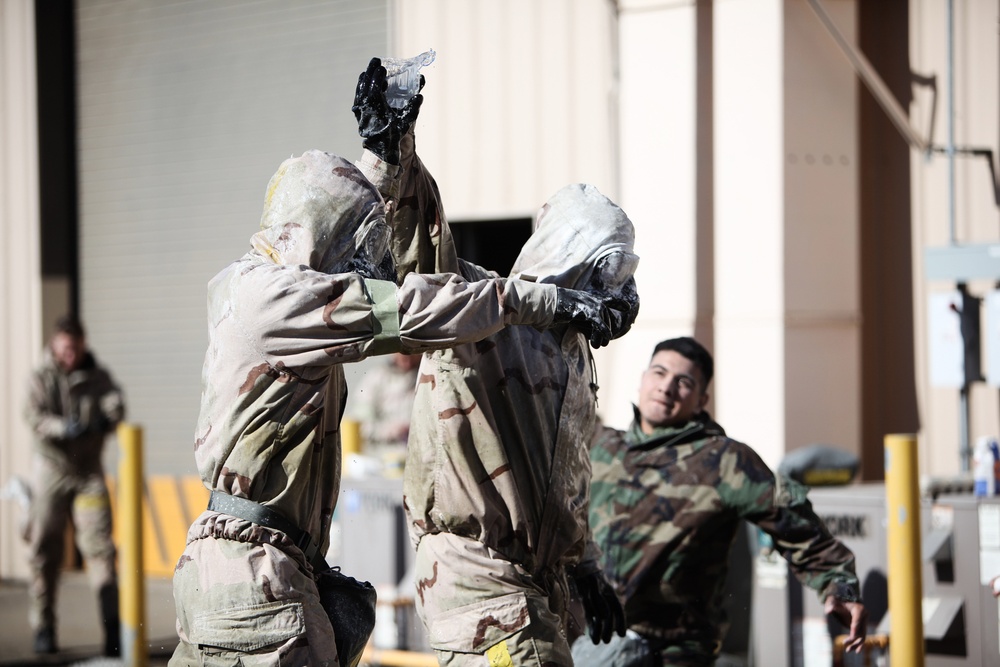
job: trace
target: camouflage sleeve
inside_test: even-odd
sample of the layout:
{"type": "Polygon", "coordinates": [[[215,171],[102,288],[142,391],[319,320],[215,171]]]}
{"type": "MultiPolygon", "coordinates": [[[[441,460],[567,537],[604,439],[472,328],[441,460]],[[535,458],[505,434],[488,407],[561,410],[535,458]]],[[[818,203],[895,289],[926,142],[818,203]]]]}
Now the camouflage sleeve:
{"type": "Polygon", "coordinates": [[[276,266],[259,267],[244,275],[235,285],[226,316],[234,318],[234,323],[252,347],[270,364],[291,368],[328,365],[361,359],[373,339],[376,326],[373,315],[373,300],[367,291],[363,279],[355,274],[326,274],[302,267],[276,266]]]}
{"type": "Polygon", "coordinates": [[[556,302],[556,291],[553,285],[534,283],[520,280],[495,278],[469,282],[454,274],[414,274],[407,275],[398,291],[398,304],[400,316],[400,337],[405,352],[415,352],[452,346],[457,343],[478,341],[498,331],[507,325],[526,324],[544,328],[552,323],[556,302]]]}
{"type": "Polygon", "coordinates": [[[365,149],[360,159],[354,163],[370,182],[375,185],[383,199],[388,202],[397,199],[400,179],[401,167],[384,161],[369,150],[365,149]]]}
{"type": "Polygon", "coordinates": [[[66,431],[66,420],[64,416],[53,412],[48,399],[49,393],[46,389],[44,378],[41,373],[35,372],[29,382],[27,402],[25,408],[25,418],[28,424],[37,436],[47,439],[60,439],[65,437],[66,431]]]}
{"type": "Polygon", "coordinates": [[[412,127],[400,142],[402,173],[399,188],[399,196],[390,220],[393,231],[391,247],[397,266],[398,281],[411,272],[428,273],[459,273],[457,250],[447,220],[438,186],[432,175],[416,153],[412,127]]]}
{"type": "Polygon", "coordinates": [[[299,267],[259,267],[243,277],[230,309],[244,335],[268,362],[290,368],[330,365],[398,351],[419,352],[480,340],[510,324],[526,323],[544,327],[551,323],[556,303],[555,287],[516,280],[496,279],[468,282],[453,274],[410,274],[399,288],[387,281],[365,280],[354,274],[326,274],[299,267]]]}
{"type": "Polygon", "coordinates": [[[606,527],[607,519],[602,510],[615,491],[607,489],[607,481],[603,479],[611,451],[620,445],[623,432],[603,425],[599,417],[595,421],[594,430],[589,444],[591,463],[591,481],[588,499],[588,513],[587,538],[583,556],[577,568],[585,573],[591,570],[602,570],[603,552],[596,536],[597,530],[596,526],[606,527]],[[594,471],[596,466],[600,472],[594,471]],[[595,487],[597,496],[595,499],[595,487]]]}
{"type": "Polygon", "coordinates": [[[590,574],[594,572],[602,571],[601,560],[602,554],[601,550],[588,530],[588,538],[585,543],[584,552],[580,559],[575,565],[574,570],[578,575],[583,575],[590,574]]]}
{"type": "Polygon", "coordinates": [[[105,380],[103,384],[104,388],[99,399],[99,407],[107,428],[109,432],[115,428],[125,417],[125,404],[123,392],[106,369],[103,373],[105,380]]]}
{"type": "Polygon", "coordinates": [[[591,471],[592,476],[590,489],[589,508],[589,523],[592,539],[601,552],[601,561],[606,572],[623,568],[622,560],[607,552],[616,550],[615,527],[619,520],[615,500],[619,493],[617,484],[622,472],[616,453],[622,442],[623,432],[598,424],[590,445],[591,471]]]}
{"type": "Polygon", "coordinates": [[[763,487],[741,510],[743,516],[754,523],[772,537],[775,547],[786,560],[798,579],[805,585],[815,590],[821,599],[833,595],[845,601],[860,601],[859,583],[855,571],[855,561],[853,553],[830,534],[825,525],[814,512],[807,496],[808,488],[782,476],[775,476],[759,457],[749,447],[741,458],[741,466],[750,486],[755,486],[752,481],[764,482],[763,487]]]}

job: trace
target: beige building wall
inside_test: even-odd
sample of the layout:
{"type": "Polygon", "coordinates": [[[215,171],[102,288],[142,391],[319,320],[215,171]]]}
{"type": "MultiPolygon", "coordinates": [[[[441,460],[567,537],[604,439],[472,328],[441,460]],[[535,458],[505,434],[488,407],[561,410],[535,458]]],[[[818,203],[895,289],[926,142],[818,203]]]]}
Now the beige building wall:
{"type": "Polygon", "coordinates": [[[711,347],[713,315],[711,152],[711,110],[711,2],[655,0],[625,0],[619,3],[619,28],[621,145],[618,158],[621,172],[621,204],[637,225],[637,248],[642,259],[636,276],[642,301],[639,319],[626,339],[612,345],[611,388],[600,407],[606,422],[625,428],[632,418],[631,405],[637,400],[640,371],[647,366],[654,345],[665,338],[696,333],[711,347]]]}
{"type": "MultiPolygon", "coordinates": [[[[855,453],[860,450],[860,312],[858,287],[857,84],[845,61],[806,3],[798,0],[719,0],[714,4],[715,116],[716,361],[718,418],[730,434],[749,443],[774,467],[788,450],[821,441],[855,453]]],[[[855,5],[853,0],[828,0],[824,3],[846,37],[855,39],[855,5]]]]}
{"type": "MultiPolygon", "coordinates": [[[[920,435],[921,471],[936,474],[950,474],[960,470],[960,416],[958,390],[931,386],[928,367],[927,300],[930,293],[952,290],[955,285],[946,281],[927,282],[924,272],[924,253],[927,248],[958,244],[997,243],[1000,239],[1000,211],[995,200],[995,187],[984,158],[957,157],[955,161],[954,234],[949,225],[949,169],[947,157],[938,153],[928,157],[914,150],[911,158],[914,262],[913,278],[917,348],[916,359],[918,396],[922,427],[920,435]]],[[[1000,17],[1000,4],[994,0],[972,0],[954,3],[953,61],[954,73],[954,141],[957,146],[992,148],[995,164],[1000,144],[1000,41],[997,28],[1000,17]]],[[[946,3],[935,0],[910,0],[910,57],[912,70],[921,76],[936,78],[937,95],[928,87],[915,83],[910,113],[912,124],[936,146],[945,146],[948,138],[948,60],[946,3]]],[[[984,435],[1000,435],[998,389],[979,382],[970,391],[969,443],[984,435]]],[[[989,280],[969,283],[969,291],[979,297],[994,287],[989,280]]],[[[990,358],[984,346],[984,369],[990,358]]]]}
{"type": "MultiPolygon", "coordinates": [[[[260,189],[279,158],[322,141],[341,153],[355,150],[345,59],[373,55],[391,44],[389,55],[412,55],[433,47],[439,58],[426,72],[425,104],[417,124],[419,151],[437,178],[452,220],[529,217],[556,189],[569,182],[591,182],[622,205],[636,224],[642,311],[630,337],[599,352],[600,412],[614,426],[626,426],[641,371],[656,340],[693,332],[713,349],[719,362],[712,410],[732,435],[750,443],[774,466],[790,448],[825,441],[852,451],[881,445],[861,441],[860,292],[879,286],[858,284],[858,81],[804,0],[515,0],[503,3],[460,0],[393,0],[385,18],[391,34],[368,35],[343,56],[330,56],[342,80],[317,103],[338,110],[336,118],[312,113],[291,142],[274,132],[258,133],[251,115],[217,124],[240,151],[263,147],[273,155],[254,155],[252,165],[239,150],[184,151],[213,165],[213,155],[235,156],[240,170],[256,170],[239,184],[219,183],[227,196],[208,198],[203,219],[182,222],[211,231],[209,247],[163,273],[175,289],[158,303],[175,308],[179,284],[187,300],[169,326],[182,326],[193,342],[203,337],[203,286],[211,271],[243,249],[259,212],[260,189]]],[[[44,297],[38,259],[33,2],[6,0],[0,4],[0,200],[2,245],[0,369],[8,378],[25,378],[41,347],[44,297]]],[[[957,392],[929,387],[924,305],[928,291],[951,287],[923,281],[923,250],[948,241],[946,162],[912,154],[915,359],[920,403],[922,472],[942,474],[957,470],[957,392]]],[[[956,144],[999,148],[998,2],[971,0],[956,6],[956,144]]],[[[915,126],[927,129],[935,112],[934,143],[944,143],[945,4],[934,0],[910,1],[910,59],[915,73],[938,76],[937,102],[916,86],[910,110],[915,126]]],[[[957,160],[958,241],[992,242],[1000,231],[1000,219],[983,159],[957,160]]],[[[28,451],[18,379],[0,390],[0,482],[27,471],[28,451]]],[[[114,144],[113,130],[129,119],[106,126],[100,97],[116,78],[90,61],[82,71],[83,122],[103,131],[82,142],[85,155],[100,159],[98,138],[114,144]]],[[[109,270],[121,266],[94,226],[83,230],[84,317],[108,294],[87,248],[101,249],[109,270]]],[[[120,42],[143,48],[110,25],[109,4],[83,4],[85,52],[94,55],[120,42]]],[[[98,352],[127,378],[131,370],[122,354],[135,336],[118,319],[96,328],[98,352]]],[[[997,390],[980,384],[972,392],[972,436],[1000,433],[997,390]]],[[[11,503],[0,503],[0,577],[24,572],[21,544],[10,534],[15,514],[11,503]]],[[[210,119],[217,112],[211,83],[196,78],[204,67],[158,81],[190,93],[210,119]]],[[[112,90],[153,117],[136,132],[155,130],[164,147],[175,146],[168,127],[184,118],[156,116],[136,85],[112,90]]],[[[97,169],[83,176],[82,216],[106,226],[115,220],[94,206],[117,190],[101,185],[97,169]]],[[[843,32],[856,42],[857,0],[822,0],[843,32]]],[[[188,188],[186,169],[176,167],[168,179],[148,171],[124,175],[170,189],[188,188]]],[[[191,457],[183,433],[157,454],[187,469],[191,457]]],[[[148,217],[151,210],[139,189],[123,188],[122,201],[148,217]]],[[[140,420],[163,401],[151,394],[131,402],[140,420]]],[[[204,346],[183,353],[195,376],[204,346]]],[[[184,407],[173,420],[184,433],[194,419],[184,407]]],[[[176,392],[191,402],[196,378],[176,392]]],[[[131,217],[121,215],[122,229],[137,230],[131,217]]],[[[65,294],[60,285],[45,285],[46,294],[65,294]]]]}
{"type": "MultiPolygon", "coordinates": [[[[22,416],[23,390],[33,365],[39,358],[41,335],[41,290],[39,240],[38,170],[35,55],[34,4],[33,0],[4,0],[0,5],[0,158],[0,323],[0,376],[6,379],[0,388],[0,487],[16,475],[28,478],[31,449],[30,435],[22,416]]],[[[26,577],[28,572],[24,545],[15,534],[20,508],[12,501],[0,501],[0,578],[26,577]]]]}
{"type": "Polygon", "coordinates": [[[418,150],[438,181],[450,219],[462,220],[530,216],[559,188],[571,182],[590,182],[614,200],[618,195],[616,110],[618,106],[615,3],[609,0],[513,0],[503,3],[460,0],[426,0],[407,2],[395,1],[396,56],[412,56],[433,47],[438,59],[424,71],[427,83],[416,128],[418,150]]]}

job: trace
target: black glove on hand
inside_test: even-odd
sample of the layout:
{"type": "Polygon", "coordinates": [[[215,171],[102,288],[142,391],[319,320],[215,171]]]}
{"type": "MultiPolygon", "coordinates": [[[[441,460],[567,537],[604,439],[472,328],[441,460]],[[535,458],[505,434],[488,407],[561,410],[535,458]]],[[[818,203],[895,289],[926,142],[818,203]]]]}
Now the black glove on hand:
{"type": "Polygon", "coordinates": [[[72,440],[77,438],[84,433],[84,426],[77,418],[73,417],[67,419],[65,422],[64,439],[68,440],[72,440]]]}
{"type": "Polygon", "coordinates": [[[607,345],[616,335],[616,331],[626,324],[631,326],[628,316],[629,305],[620,298],[563,288],[557,288],[557,301],[553,324],[567,323],[572,325],[587,337],[592,347],[599,348],[607,345]]]}
{"type": "Polygon", "coordinates": [[[621,288],[621,298],[612,300],[612,307],[608,309],[611,316],[611,325],[612,339],[618,339],[629,331],[637,316],[640,303],[634,277],[628,280],[621,288]]]}
{"type": "MultiPolygon", "coordinates": [[[[422,102],[422,95],[416,94],[402,109],[394,109],[388,105],[385,95],[387,86],[386,71],[378,57],[371,59],[366,71],[359,76],[354,103],[352,109],[358,123],[359,133],[363,140],[363,146],[387,162],[398,165],[400,158],[399,143],[401,138],[416,119],[422,102]]],[[[421,75],[421,89],[425,80],[421,75]]]]}
{"type": "Polygon", "coordinates": [[[618,598],[610,584],[598,571],[590,574],[577,577],[575,582],[585,610],[589,636],[594,644],[605,643],[609,642],[613,632],[621,636],[625,636],[626,628],[624,611],[618,598]]]}

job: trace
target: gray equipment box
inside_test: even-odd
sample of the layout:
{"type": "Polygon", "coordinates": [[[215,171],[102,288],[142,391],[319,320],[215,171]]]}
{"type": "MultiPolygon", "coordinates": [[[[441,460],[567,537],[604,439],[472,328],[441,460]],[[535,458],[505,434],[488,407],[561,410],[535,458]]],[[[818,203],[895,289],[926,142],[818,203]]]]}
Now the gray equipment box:
{"type": "Polygon", "coordinates": [[[344,573],[360,580],[369,581],[377,589],[379,598],[373,640],[377,648],[429,651],[424,627],[416,615],[412,602],[415,591],[411,575],[416,554],[409,540],[403,507],[402,478],[373,478],[344,478],[331,529],[331,544],[326,556],[330,565],[339,565],[344,573]]]}
{"type": "MultiPolygon", "coordinates": [[[[1000,633],[998,629],[998,605],[987,585],[992,576],[1000,575],[1000,498],[976,498],[970,495],[944,495],[934,499],[923,499],[921,505],[923,611],[926,667],[1000,665],[1000,633]]],[[[832,663],[832,637],[846,630],[826,621],[820,599],[812,590],[804,589],[789,571],[780,555],[759,548],[754,563],[752,637],[756,664],[778,667],[826,667],[832,663]],[[787,628],[787,632],[778,632],[775,628],[787,628]]],[[[887,540],[883,483],[811,489],[809,497],[814,509],[834,535],[854,552],[862,595],[870,615],[869,633],[889,634],[887,540]]],[[[851,656],[845,664],[873,664],[851,656]]],[[[877,663],[891,666],[891,638],[887,660],[877,663]]]]}

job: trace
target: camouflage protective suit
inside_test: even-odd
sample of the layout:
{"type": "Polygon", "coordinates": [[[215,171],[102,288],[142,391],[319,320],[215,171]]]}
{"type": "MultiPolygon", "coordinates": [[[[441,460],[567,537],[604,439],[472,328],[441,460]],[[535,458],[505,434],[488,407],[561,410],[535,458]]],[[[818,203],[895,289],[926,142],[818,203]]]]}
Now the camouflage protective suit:
{"type": "Polygon", "coordinates": [[[43,362],[31,377],[25,414],[35,437],[36,448],[32,474],[32,496],[28,534],[31,574],[29,618],[33,629],[54,628],[57,585],[63,559],[67,521],[72,517],[78,547],[85,560],[90,583],[98,593],[107,629],[117,633],[117,585],[110,502],[102,461],[105,438],[125,416],[124,396],[108,371],[99,365],[92,353],[86,352],[78,368],[66,373],[54,361],[50,351],[46,350],[43,362]]]}
{"type": "MultiPolygon", "coordinates": [[[[441,665],[572,665],[565,631],[568,590],[567,567],[593,571],[598,565],[589,532],[586,513],[590,472],[587,447],[594,423],[597,384],[587,339],[574,329],[516,327],[502,330],[479,342],[425,354],[420,367],[404,475],[404,502],[411,537],[417,549],[415,576],[418,609],[441,665]]],[[[511,276],[577,289],[587,286],[598,260],[619,253],[624,276],[631,276],[639,259],[632,253],[634,228],[622,210],[591,186],[573,185],[559,190],[539,212],[534,232],[514,264],[511,276]]],[[[420,211],[396,222],[394,244],[401,267],[428,270],[456,266],[469,281],[496,275],[457,258],[434,182],[405,140],[401,146],[406,173],[400,203],[420,211]]]]}
{"type": "MultiPolygon", "coordinates": [[[[260,230],[252,239],[252,249],[213,278],[208,288],[209,344],[204,364],[202,402],[195,443],[195,459],[207,488],[267,505],[321,542],[320,554],[328,549],[330,523],[339,493],[341,462],[339,424],[347,395],[341,364],[395,351],[415,352],[480,339],[510,324],[525,323],[541,326],[551,323],[557,298],[555,288],[520,281],[488,280],[470,283],[454,275],[410,275],[400,284],[363,278],[352,269],[361,260],[378,261],[379,251],[372,249],[372,235],[385,232],[386,205],[375,183],[391,196],[397,169],[366,152],[358,168],[344,159],[314,150],[284,162],[268,184],[260,230]]],[[[170,665],[339,665],[332,626],[320,603],[313,569],[302,550],[284,533],[218,512],[206,511],[191,526],[185,551],[175,567],[174,589],[180,641],[170,665]]]]}
{"type": "Polygon", "coordinates": [[[774,544],[801,582],[817,591],[822,598],[832,594],[848,602],[860,599],[853,554],[829,533],[806,499],[807,487],[774,474],[751,447],[725,436],[723,429],[704,412],[682,427],[663,427],[648,435],[640,429],[638,415],[627,433],[605,427],[596,434],[591,453],[593,470],[590,515],[595,538],[602,550],[605,571],[624,601],[628,627],[649,640],[652,647],[659,650],[663,665],[710,665],[719,654],[725,623],[721,597],[727,572],[728,556],[741,519],[752,522],[773,537],[774,544]]]}

